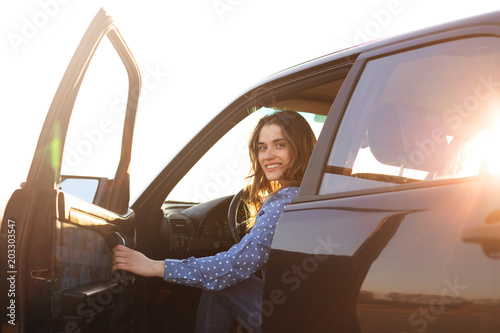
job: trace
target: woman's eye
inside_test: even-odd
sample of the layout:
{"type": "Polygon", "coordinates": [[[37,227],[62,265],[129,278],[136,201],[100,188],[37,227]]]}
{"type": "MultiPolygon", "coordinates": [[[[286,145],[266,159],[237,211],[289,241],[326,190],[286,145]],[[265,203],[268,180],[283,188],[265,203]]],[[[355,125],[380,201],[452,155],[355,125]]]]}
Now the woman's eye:
{"type": "Polygon", "coordinates": [[[258,150],[264,150],[267,148],[264,146],[260,146],[259,145],[258,150]]]}

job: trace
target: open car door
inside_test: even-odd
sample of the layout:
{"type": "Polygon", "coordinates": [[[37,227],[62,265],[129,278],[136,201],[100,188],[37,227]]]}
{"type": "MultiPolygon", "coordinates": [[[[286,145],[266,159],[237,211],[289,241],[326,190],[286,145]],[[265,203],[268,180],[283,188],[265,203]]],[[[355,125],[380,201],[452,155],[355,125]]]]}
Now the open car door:
{"type": "Polygon", "coordinates": [[[1,232],[1,265],[2,307],[7,309],[7,316],[2,316],[2,332],[78,332],[119,331],[121,326],[130,326],[134,314],[126,305],[134,290],[133,279],[129,274],[111,274],[112,248],[120,243],[134,248],[134,212],[129,209],[129,170],[133,129],[141,85],[140,73],[134,59],[110,17],[101,8],[86,32],[65,73],[51,105],[39,139],[33,161],[26,182],[13,193],[5,210],[1,232]],[[121,85],[124,91],[116,92],[116,85],[121,85]],[[65,171],[71,175],[61,176],[65,171]]]}

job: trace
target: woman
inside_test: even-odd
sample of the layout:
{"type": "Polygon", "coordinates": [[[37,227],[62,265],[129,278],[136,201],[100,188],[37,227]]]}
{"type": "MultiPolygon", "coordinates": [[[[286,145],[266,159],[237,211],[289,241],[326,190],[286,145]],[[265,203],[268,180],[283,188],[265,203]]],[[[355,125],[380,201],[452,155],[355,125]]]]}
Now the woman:
{"type": "Polygon", "coordinates": [[[205,289],[201,297],[197,317],[196,328],[197,332],[225,332],[230,330],[237,321],[251,332],[260,332],[263,281],[253,275],[267,263],[276,224],[286,205],[296,196],[316,140],[314,134],[306,120],[294,111],[279,111],[260,119],[249,140],[249,151],[251,162],[251,182],[248,189],[250,194],[249,203],[257,214],[253,217],[254,225],[249,233],[227,251],[208,257],[200,258],[152,260],[140,253],[120,245],[114,248],[113,270],[125,270],[142,276],[153,277],[161,277],[166,281],[205,289]]]}

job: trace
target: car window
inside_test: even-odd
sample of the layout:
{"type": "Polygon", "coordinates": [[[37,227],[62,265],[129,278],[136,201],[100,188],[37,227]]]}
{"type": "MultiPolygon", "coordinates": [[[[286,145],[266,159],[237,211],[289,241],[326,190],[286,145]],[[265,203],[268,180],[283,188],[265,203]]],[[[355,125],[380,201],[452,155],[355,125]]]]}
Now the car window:
{"type": "Polygon", "coordinates": [[[367,62],[346,110],[331,151],[322,181],[320,193],[331,193],[383,187],[398,187],[411,183],[479,176],[499,173],[500,165],[496,151],[499,145],[500,109],[498,90],[500,83],[500,43],[497,37],[477,37],[443,43],[371,60],[367,62]]]}
{"type": "Polygon", "coordinates": [[[79,91],[71,117],[64,148],[61,173],[64,175],[102,177],[110,179],[114,178],[119,161],[121,152],[122,138],[129,85],[128,76],[122,61],[108,38],[103,38],[93,57],[79,91]]]}
{"type": "Polygon", "coordinates": [[[57,188],[66,193],[108,209],[107,204],[111,191],[107,191],[105,199],[102,193],[98,193],[99,188],[104,188],[106,180],[114,180],[121,157],[125,118],[130,81],[122,60],[109,39],[104,37],[99,44],[86,72],[80,88],[72,111],[64,146],[61,170],[61,181],[57,188]],[[107,89],[102,89],[103,85],[107,89]]]}
{"type": "MultiPolygon", "coordinates": [[[[277,111],[273,109],[264,107],[253,112],[224,135],[197,163],[184,177],[171,192],[166,199],[172,201],[203,202],[227,195],[233,195],[243,188],[247,183],[245,178],[249,175],[250,165],[248,150],[248,142],[251,132],[261,117],[277,111]]],[[[325,117],[315,115],[310,113],[299,112],[310,124],[317,137],[322,129],[325,117]]]]}

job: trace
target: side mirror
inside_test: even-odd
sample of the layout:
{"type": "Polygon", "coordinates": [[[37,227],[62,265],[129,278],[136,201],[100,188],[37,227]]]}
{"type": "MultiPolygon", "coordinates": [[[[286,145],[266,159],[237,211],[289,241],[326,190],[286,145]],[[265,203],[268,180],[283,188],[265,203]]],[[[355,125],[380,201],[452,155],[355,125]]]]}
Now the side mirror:
{"type": "Polygon", "coordinates": [[[70,176],[66,177],[63,177],[62,181],[58,184],[58,189],[64,192],[72,195],[78,198],[86,201],[90,203],[95,203],[97,193],[100,183],[100,179],[96,178],[75,177],[70,176]]]}

